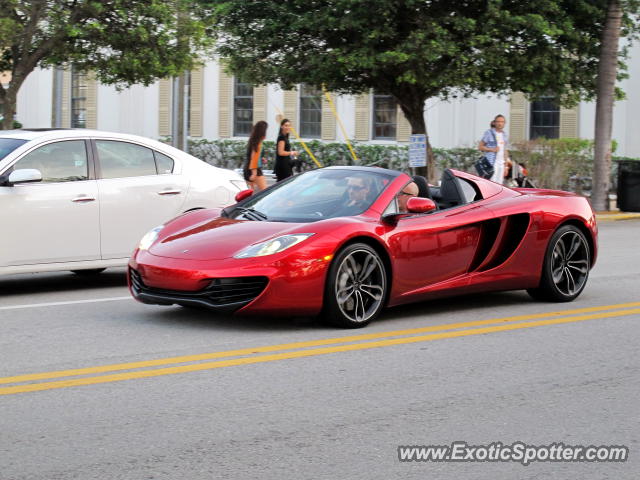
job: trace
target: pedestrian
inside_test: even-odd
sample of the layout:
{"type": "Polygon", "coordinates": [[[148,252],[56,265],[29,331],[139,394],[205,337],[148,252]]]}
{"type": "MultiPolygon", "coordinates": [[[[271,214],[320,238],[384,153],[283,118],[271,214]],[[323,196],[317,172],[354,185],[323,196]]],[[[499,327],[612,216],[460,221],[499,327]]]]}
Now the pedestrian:
{"type": "Polygon", "coordinates": [[[298,151],[292,150],[289,141],[289,134],[292,127],[291,122],[286,118],[281,121],[279,133],[276,142],[276,156],[274,170],[277,181],[280,181],[293,175],[293,164],[292,160],[298,156],[298,151]]]}
{"type": "Polygon", "coordinates": [[[504,180],[505,165],[511,163],[509,158],[508,147],[508,134],[504,129],[506,122],[504,115],[497,115],[490,125],[491,128],[485,132],[479,144],[479,150],[484,152],[486,158],[494,166],[494,172],[491,178],[492,181],[502,184],[504,180]]]}
{"type": "Polygon", "coordinates": [[[265,159],[262,156],[262,147],[266,134],[268,126],[267,122],[263,121],[258,121],[252,128],[248,143],[245,163],[243,171],[245,179],[250,187],[255,191],[259,191],[266,188],[266,179],[262,170],[262,166],[265,159]]]}

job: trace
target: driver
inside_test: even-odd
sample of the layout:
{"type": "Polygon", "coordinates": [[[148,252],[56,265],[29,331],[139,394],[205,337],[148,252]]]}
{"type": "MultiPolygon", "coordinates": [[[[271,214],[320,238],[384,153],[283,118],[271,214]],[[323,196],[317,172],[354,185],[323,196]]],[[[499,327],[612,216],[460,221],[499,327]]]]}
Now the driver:
{"type": "Polygon", "coordinates": [[[334,217],[356,215],[363,212],[369,205],[370,193],[372,189],[372,181],[370,177],[366,176],[352,176],[347,178],[347,187],[346,185],[347,196],[346,203],[337,209],[339,210],[333,215],[334,217]]]}

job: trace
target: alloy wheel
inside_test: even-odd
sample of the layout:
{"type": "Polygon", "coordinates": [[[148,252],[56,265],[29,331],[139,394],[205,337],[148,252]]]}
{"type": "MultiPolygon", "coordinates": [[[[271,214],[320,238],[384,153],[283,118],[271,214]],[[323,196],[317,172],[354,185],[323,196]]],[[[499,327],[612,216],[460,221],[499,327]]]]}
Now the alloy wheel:
{"type": "Polygon", "coordinates": [[[335,296],[339,310],[349,321],[359,323],[366,322],[378,312],[385,297],[386,285],[385,271],[378,255],[367,249],[358,249],[351,252],[343,259],[338,268],[335,279],[335,296]]]}
{"type": "Polygon", "coordinates": [[[589,248],[585,241],[584,237],[574,230],[569,230],[560,236],[554,246],[551,261],[551,273],[553,282],[558,290],[564,295],[570,297],[575,295],[581,291],[588,277],[589,265],[589,248]]]}

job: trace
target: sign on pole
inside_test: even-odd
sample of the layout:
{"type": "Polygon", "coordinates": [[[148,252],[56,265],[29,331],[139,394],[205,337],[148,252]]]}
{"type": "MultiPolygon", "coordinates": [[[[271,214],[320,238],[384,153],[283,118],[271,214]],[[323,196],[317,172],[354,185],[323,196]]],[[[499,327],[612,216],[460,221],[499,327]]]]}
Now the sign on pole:
{"type": "Polygon", "coordinates": [[[409,153],[409,166],[413,168],[414,167],[426,167],[426,134],[413,134],[410,136],[409,153]]]}

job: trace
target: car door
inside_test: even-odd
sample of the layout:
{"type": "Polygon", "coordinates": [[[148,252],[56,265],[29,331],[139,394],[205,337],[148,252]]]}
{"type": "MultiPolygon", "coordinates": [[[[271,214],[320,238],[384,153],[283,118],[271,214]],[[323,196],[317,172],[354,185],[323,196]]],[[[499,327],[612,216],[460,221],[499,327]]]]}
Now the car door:
{"type": "Polygon", "coordinates": [[[187,194],[188,182],[184,176],[172,173],[173,167],[173,159],[143,145],[125,141],[96,139],[94,143],[97,160],[98,187],[100,206],[101,251],[103,259],[125,258],[131,255],[141,237],[150,229],[166,221],[180,213],[187,194]]]}
{"type": "Polygon", "coordinates": [[[401,217],[395,227],[388,234],[388,244],[394,256],[394,291],[400,293],[413,292],[418,295],[421,290],[447,280],[462,278],[468,271],[476,253],[481,233],[481,222],[493,218],[493,213],[478,203],[474,203],[425,215],[401,217]]]}
{"type": "Polygon", "coordinates": [[[53,142],[38,147],[22,156],[10,169],[14,171],[20,169],[38,169],[42,175],[42,182],[21,184],[0,187],[0,223],[2,230],[0,237],[0,265],[7,266],[95,260],[100,258],[99,227],[99,205],[96,181],[93,176],[85,140],[66,140],[53,142]]]}

